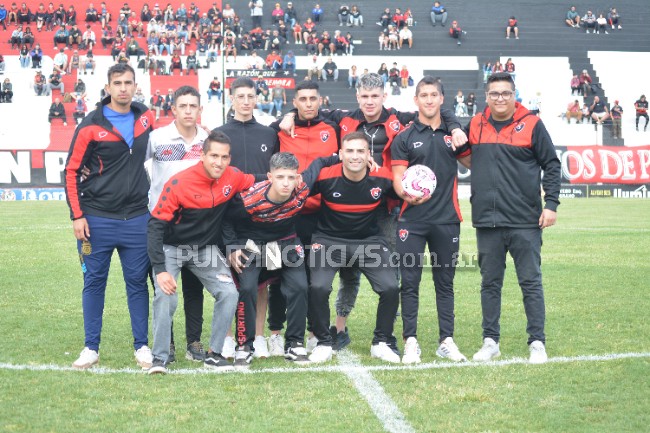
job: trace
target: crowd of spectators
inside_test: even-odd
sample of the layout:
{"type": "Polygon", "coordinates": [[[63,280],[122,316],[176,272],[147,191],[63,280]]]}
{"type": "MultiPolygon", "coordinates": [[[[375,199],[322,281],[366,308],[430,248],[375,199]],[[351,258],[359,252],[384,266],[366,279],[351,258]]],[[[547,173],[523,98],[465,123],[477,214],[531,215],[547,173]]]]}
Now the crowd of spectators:
{"type": "Polygon", "coordinates": [[[586,33],[600,34],[601,32],[604,34],[609,34],[609,30],[622,30],[621,17],[616,7],[612,7],[606,12],[599,12],[597,17],[590,8],[582,17],[575,6],[571,6],[567,12],[565,18],[565,23],[569,26],[578,29],[584,29],[586,33]]]}

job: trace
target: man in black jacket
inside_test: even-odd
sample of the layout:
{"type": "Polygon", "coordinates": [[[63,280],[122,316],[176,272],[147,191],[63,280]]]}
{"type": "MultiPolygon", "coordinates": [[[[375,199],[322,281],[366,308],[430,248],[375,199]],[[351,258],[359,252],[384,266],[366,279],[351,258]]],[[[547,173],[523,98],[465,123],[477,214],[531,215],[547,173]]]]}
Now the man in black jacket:
{"type": "Polygon", "coordinates": [[[481,292],[484,345],[472,358],[476,361],[487,361],[500,355],[499,351],[501,296],[507,252],[512,255],[523,296],[523,300],[528,322],[527,329],[531,363],[543,363],[547,361],[544,330],[545,308],[541,269],[542,230],[555,224],[561,180],[561,165],[550,137],[540,118],[515,101],[515,83],[509,73],[496,73],[488,79],[486,97],[489,109],[471,119],[468,134],[472,154],[471,165],[472,222],[477,234],[478,258],[482,277],[481,292]],[[542,208],[540,183],[543,187],[545,204],[542,208]]]}
{"type": "Polygon", "coordinates": [[[67,121],[66,116],[65,109],[59,98],[55,98],[54,102],[51,104],[48,115],[48,122],[51,123],[52,119],[57,118],[63,120],[63,125],[67,127],[67,121]]]}
{"type": "MultiPolygon", "coordinates": [[[[256,84],[252,79],[245,77],[239,77],[230,85],[230,94],[234,115],[222,126],[215,129],[215,131],[220,131],[233,138],[235,142],[231,147],[231,165],[247,173],[263,174],[269,172],[271,156],[279,150],[279,142],[276,132],[272,129],[257,122],[253,115],[257,100],[256,91],[256,84]]],[[[270,354],[267,342],[263,335],[264,331],[264,319],[266,314],[268,298],[268,293],[265,287],[260,292],[257,298],[257,307],[258,315],[254,345],[254,350],[255,357],[284,356],[284,341],[279,341],[273,346],[278,349],[270,354]]],[[[227,358],[235,357],[235,340],[229,333],[225,341],[222,355],[227,358]]]]}
{"type": "Polygon", "coordinates": [[[82,297],[85,337],[85,347],[72,367],[83,369],[89,368],[98,363],[103,311],[108,273],[113,252],[116,248],[121,260],[134,340],[135,357],[138,365],[144,369],[151,368],[152,355],[148,345],[149,296],[147,282],[149,263],[147,252],[147,233],[149,184],[144,165],[149,135],[154,122],[153,114],[142,104],[131,102],[136,88],[134,69],[124,64],[115,64],[108,71],[107,96],[98,108],[90,113],[77,128],[73,137],[65,168],[65,188],[84,279],[82,297]]]}

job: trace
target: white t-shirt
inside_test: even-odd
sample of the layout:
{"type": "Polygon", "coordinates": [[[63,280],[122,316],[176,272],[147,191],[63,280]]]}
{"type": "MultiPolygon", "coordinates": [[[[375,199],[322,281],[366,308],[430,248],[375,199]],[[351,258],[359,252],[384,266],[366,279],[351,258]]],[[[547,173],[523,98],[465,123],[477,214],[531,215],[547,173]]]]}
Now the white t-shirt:
{"type": "Polygon", "coordinates": [[[177,173],[194,165],[199,161],[203,143],[209,135],[203,128],[197,127],[197,133],[192,142],[187,145],[176,126],[173,120],[169,125],[156,129],[150,133],[146,159],[151,159],[150,175],[151,179],[149,207],[150,212],[156,204],[167,180],[177,173]]]}

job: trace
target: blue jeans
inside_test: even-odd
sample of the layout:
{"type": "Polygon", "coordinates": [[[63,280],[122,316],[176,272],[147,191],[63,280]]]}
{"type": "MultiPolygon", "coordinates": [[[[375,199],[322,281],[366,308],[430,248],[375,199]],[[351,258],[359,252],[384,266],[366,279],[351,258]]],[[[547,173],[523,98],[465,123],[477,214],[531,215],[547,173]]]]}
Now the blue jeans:
{"type": "Polygon", "coordinates": [[[281,99],[273,99],[273,103],[275,107],[276,111],[276,115],[279,115],[282,111],[283,103],[284,103],[283,99],[279,98],[281,99]]]}
{"type": "Polygon", "coordinates": [[[21,68],[29,68],[30,58],[29,56],[24,56],[26,57],[20,57],[20,60],[21,68]]]}
{"type": "Polygon", "coordinates": [[[259,109],[263,111],[266,111],[269,115],[272,114],[273,108],[274,108],[274,104],[271,102],[267,103],[259,103],[257,104],[259,109]]]}
{"type": "Polygon", "coordinates": [[[210,101],[212,97],[212,96],[216,96],[218,100],[221,100],[222,95],[222,91],[220,90],[208,90],[208,100],[210,101]]]}
{"type": "Polygon", "coordinates": [[[127,220],[112,219],[93,216],[86,216],[91,235],[89,239],[90,246],[82,245],[82,241],[76,241],[84,280],[82,296],[85,338],[85,346],[95,351],[99,351],[106,288],[111,259],[115,248],[119,254],[126,291],[135,350],[148,343],[149,295],[147,281],[150,264],[147,252],[147,225],[149,218],[149,212],[127,220]]]}

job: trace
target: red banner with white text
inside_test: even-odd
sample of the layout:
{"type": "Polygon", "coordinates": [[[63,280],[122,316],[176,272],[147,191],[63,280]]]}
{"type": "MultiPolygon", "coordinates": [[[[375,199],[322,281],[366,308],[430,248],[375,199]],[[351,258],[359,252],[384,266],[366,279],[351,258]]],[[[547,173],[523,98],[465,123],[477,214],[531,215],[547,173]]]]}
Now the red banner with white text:
{"type": "Polygon", "coordinates": [[[562,164],[562,174],[563,182],[574,184],[591,184],[595,183],[614,184],[644,184],[650,182],[650,146],[630,147],[610,147],[604,146],[558,147],[557,152],[562,164]]]}

